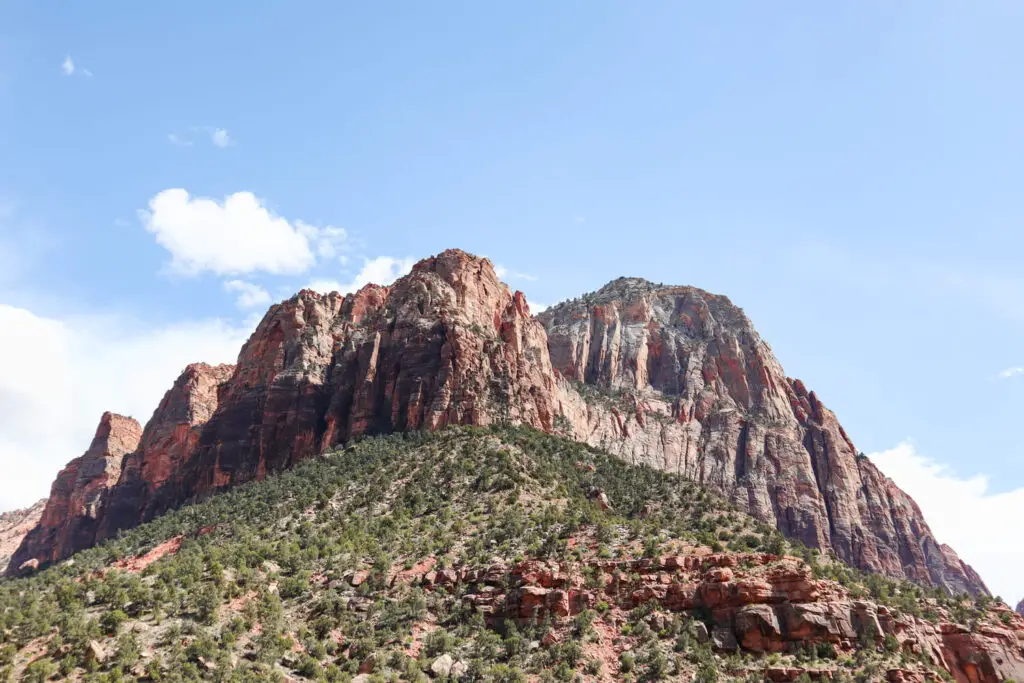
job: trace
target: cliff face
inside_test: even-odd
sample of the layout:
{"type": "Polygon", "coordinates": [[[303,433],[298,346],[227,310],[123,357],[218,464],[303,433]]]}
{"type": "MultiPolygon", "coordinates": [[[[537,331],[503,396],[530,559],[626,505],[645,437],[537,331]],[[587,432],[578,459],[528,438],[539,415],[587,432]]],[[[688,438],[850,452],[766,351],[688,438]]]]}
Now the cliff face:
{"type": "Polygon", "coordinates": [[[533,320],[524,296],[500,283],[490,262],[453,249],[423,261],[390,288],[369,285],[349,296],[304,291],[270,309],[240,353],[237,366],[190,366],[167,395],[136,444],[112,457],[103,477],[79,477],[75,460],[58,478],[44,518],[18,551],[17,562],[56,560],[187,501],[282,470],[329,447],[365,434],[463,424],[522,423],[602,446],[624,458],[677,472],[728,494],[756,516],[814,547],[829,549],[855,566],[959,590],[985,592],[984,584],[949,549],[937,545],[914,502],[857,453],[833,414],[798,381],[790,380],[742,312],[724,298],[686,287],[658,287],[639,280],[620,280],[581,301],[563,303],[533,320]],[[71,499],[88,498],[103,481],[102,505],[71,505],[71,499]]]}
{"type": "Polygon", "coordinates": [[[10,570],[20,570],[26,565],[33,567],[65,557],[75,550],[95,544],[97,530],[107,511],[111,489],[119,480],[125,455],[136,450],[143,430],[134,419],[108,412],[103,414],[92,442],[84,454],[73,460],[58,474],[37,526],[27,534],[10,561],[10,570]]]}
{"type": "Polygon", "coordinates": [[[537,317],[547,328],[551,361],[556,370],[576,386],[563,393],[573,437],[604,446],[632,460],[675,471],[722,492],[756,516],[812,547],[834,550],[841,559],[857,567],[959,591],[985,592],[982,580],[947,547],[938,545],[916,504],[866,458],[861,457],[833,413],[798,380],[790,379],[745,315],[727,299],[690,287],[667,287],[625,277],[584,298],[555,306],[537,317]],[[621,395],[613,402],[586,390],[591,386],[621,395]],[[574,399],[573,393],[590,399],[584,406],[574,399]]]}
{"type": "Polygon", "coordinates": [[[0,514],[0,572],[6,571],[11,557],[20,545],[24,538],[37,524],[47,503],[47,499],[43,499],[27,508],[11,511],[0,514]]]}

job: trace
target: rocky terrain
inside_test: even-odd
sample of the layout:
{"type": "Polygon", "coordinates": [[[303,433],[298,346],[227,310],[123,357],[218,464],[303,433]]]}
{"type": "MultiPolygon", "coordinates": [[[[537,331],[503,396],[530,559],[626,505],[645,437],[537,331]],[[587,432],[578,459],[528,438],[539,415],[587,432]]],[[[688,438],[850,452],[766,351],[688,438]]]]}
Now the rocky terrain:
{"type": "Polygon", "coordinates": [[[5,571],[12,555],[20,545],[26,534],[36,526],[42,514],[47,500],[43,499],[26,508],[0,513],[0,572],[5,571]]]}
{"type": "Polygon", "coordinates": [[[857,452],[836,418],[799,380],[790,380],[740,309],[722,297],[686,287],[664,287],[631,278],[616,281],[594,294],[557,306],[534,320],[524,296],[500,283],[490,262],[454,249],[422,261],[390,288],[369,285],[352,295],[322,295],[306,290],[271,308],[241,351],[236,366],[190,366],[172,388],[142,432],[120,418],[58,477],[39,527],[26,537],[10,565],[17,572],[60,559],[178,506],[291,467],[334,446],[368,434],[437,429],[450,425],[523,424],[605,448],[625,459],[673,472],[723,493],[743,509],[795,539],[864,569],[958,592],[988,594],[981,579],[948,548],[937,543],[915,503],[857,452]]]}
{"type": "Polygon", "coordinates": [[[297,466],[168,514],[29,577],[0,581],[0,680],[265,681],[573,681],[940,681],[979,683],[1024,679],[1024,618],[985,596],[974,599],[854,570],[798,543],[680,475],[630,463],[594,448],[532,429],[493,426],[367,438],[297,466]]]}

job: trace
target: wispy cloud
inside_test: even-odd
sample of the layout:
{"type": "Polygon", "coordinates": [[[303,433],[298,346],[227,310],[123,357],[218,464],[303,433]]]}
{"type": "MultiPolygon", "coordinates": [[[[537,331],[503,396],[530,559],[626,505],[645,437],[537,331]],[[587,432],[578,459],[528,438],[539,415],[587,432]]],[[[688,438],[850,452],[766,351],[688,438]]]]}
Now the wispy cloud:
{"type": "Polygon", "coordinates": [[[61,65],[61,71],[67,76],[72,76],[77,73],[86,77],[92,77],[93,73],[89,69],[83,68],[78,68],[70,55],[67,55],[61,65]]]}
{"type": "Polygon", "coordinates": [[[494,264],[495,272],[500,279],[503,280],[509,279],[516,280],[535,281],[539,278],[530,274],[515,271],[508,268],[501,264],[494,264]]]}
{"type": "Polygon", "coordinates": [[[173,133],[168,133],[167,138],[173,145],[183,147],[188,147],[193,145],[192,141],[185,138],[177,134],[173,133]]]}
{"type": "Polygon", "coordinates": [[[235,145],[235,142],[227,129],[214,127],[202,126],[193,126],[188,128],[186,132],[173,132],[167,134],[167,138],[170,143],[176,146],[183,147],[192,147],[197,139],[208,138],[210,143],[217,148],[226,148],[235,145]]]}
{"type": "Polygon", "coordinates": [[[415,262],[412,257],[400,258],[383,256],[372,259],[366,259],[363,266],[351,282],[341,282],[336,280],[322,279],[308,283],[307,288],[323,293],[335,291],[346,294],[356,291],[367,284],[389,285],[397,279],[410,271],[415,262]]]}
{"type": "Polygon", "coordinates": [[[1024,375],[1024,366],[1016,366],[1014,367],[1010,367],[1005,369],[999,373],[999,379],[1008,379],[1024,375]]]}
{"type": "Polygon", "coordinates": [[[224,282],[224,289],[229,292],[237,293],[236,305],[242,309],[247,309],[268,305],[271,301],[271,297],[269,292],[265,288],[260,285],[240,280],[232,280],[224,282]]]}

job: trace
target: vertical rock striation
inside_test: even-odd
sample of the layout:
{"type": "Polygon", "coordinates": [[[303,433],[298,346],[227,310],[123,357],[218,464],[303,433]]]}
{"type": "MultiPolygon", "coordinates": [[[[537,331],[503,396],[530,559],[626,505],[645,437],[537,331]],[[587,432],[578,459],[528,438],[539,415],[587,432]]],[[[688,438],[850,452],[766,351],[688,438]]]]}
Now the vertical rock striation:
{"type": "Polygon", "coordinates": [[[621,279],[586,297],[556,306],[534,319],[524,296],[500,282],[490,261],[456,250],[423,260],[390,287],[369,285],[347,296],[304,291],[271,308],[240,352],[236,366],[191,365],[170,390],[139,438],[110,449],[101,474],[78,475],[84,455],[59,475],[44,518],[18,550],[18,561],[51,562],[179,505],[280,470],[360,435],[468,424],[521,423],[601,446],[625,458],[676,472],[726,493],[750,512],[810,546],[829,550],[855,566],[954,590],[986,592],[982,581],[947,548],[936,542],[913,501],[857,452],[833,413],[798,380],[790,380],[742,311],[725,298],[688,287],[662,287],[637,279],[621,279]]]}
{"type": "Polygon", "coordinates": [[[142,431],[140,425],[132,418],[106,412],[102,416],[91,444],[84,454],[74,459],[59,473],[52,486],[50,495],[37,526],[27,534],[10,561],[10,570],[19,570],[27,563],[33,566],[63,558],[76,550],[95,544],[97,528],[105,515],[111,489],[119,480],[124,457],[138,446],[142,431]]]}
{"type": "Polygon", "coordinates": [[[948,548],[937,543],[915,502],[858,452],[833,413],[801,381],[790,379],[744,313],[726,298],[691,287],[660,286],[640,279],[621,278],[590,295],[552,307],[537,317],[546,327],[552,365],[570,384],[561,394],[573,437],[604,447],[631,460],[677,472],[726,494],[752,514],[811,547],[829,550],[853,566],[956,591],[986,592],[983,581],[948,548]]]}

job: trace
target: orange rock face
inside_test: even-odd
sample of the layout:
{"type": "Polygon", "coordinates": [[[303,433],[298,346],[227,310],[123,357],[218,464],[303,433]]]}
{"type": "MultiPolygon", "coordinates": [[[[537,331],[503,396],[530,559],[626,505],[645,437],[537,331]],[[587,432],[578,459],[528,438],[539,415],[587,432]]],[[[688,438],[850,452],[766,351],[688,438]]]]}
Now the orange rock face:
{"type": "Polygon", "coordinates": [[[120,478],[124,457],[138,446],[143,430],[134,419],[107,412],[102,417],[91,445],[83,455],[71,461],[58,475],[51,488],[51,492],[37,526],[26,535],[10,562],[10,568],[15,571],[27,562],[47,563],[66,556],[71,551],[92,545],[95,541],[97,529],[106,512],[110,491],[120,478]]]}
{"type": "Polygon", "coordinates": [[[798,380],[790,380],[742,311],[723,298],[689,287],[661,287],[639,280],[619,279],[596,293],[552,308],[533,319],[524,296],[500,282],[490,261],[454,249],[422,261],[389,288],[369,285],[349,296],[304,291],[271,308],[240,352],[236,367],[189,366],[149,421],[140,442],[103,460],[103,474],[79,477],[75,460],[54,485],[56,494],[39,526],[22,544],[17,559],[51,562],[181,504],[272,473],[361,435],[469,424],[519,423],[601,446],[629,460],[676,472],[726,494],[752,514],[811,546],[831,551],[855,566],[958,591],[987,592],[979,577],[933,537],[914,502],[857,452],[833,413],[798,380]],[[596,389],[611,391],[595,400],[596,389]]]}

